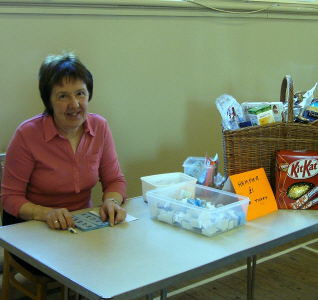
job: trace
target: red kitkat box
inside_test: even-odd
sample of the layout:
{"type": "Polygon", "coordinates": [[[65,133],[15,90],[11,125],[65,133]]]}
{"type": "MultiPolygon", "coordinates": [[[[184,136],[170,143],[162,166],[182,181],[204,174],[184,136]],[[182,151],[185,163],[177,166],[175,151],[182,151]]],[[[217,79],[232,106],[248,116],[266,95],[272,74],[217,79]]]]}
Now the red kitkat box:
{"type": "Polygon", "coordinates": [[[318,151],[301,151],[281,150],[276,153],[276,190],[275,194],[278,208],[283,209],[318,209],[318,151]]]}

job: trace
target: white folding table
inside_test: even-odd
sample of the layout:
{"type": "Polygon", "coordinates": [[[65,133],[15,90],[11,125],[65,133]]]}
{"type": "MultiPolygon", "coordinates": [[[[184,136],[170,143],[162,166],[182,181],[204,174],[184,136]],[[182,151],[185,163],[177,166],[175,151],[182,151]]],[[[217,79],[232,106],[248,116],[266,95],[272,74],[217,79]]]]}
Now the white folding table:
{"type": "MultiPolygon", "coordinates": [[[[138,218],[138,220],[96,230],[74,234],[67,231],[58,231],[52,230],[43,222],[33,221],[7,226],[0,228],[0,245],[73,290],[92,300],[103,299],[126,300],[152,294],[159,290],[164,291],[171,286],[188,279],[193,279],[200,275],[234,262],[238,260],[248,258],[249,266],[248,296],[252,298],[253,294],[252,290],[253,273],[255,269],[255,255],[262,252],[304,236],[318,231],[318,211],[303,211],[281,210],[250,222],[245,225],[228,232],[210,238],[163,223],[152,220],[142,197],[138,197],[127,200],[126,208],[129,214],[138,218]]],[[[167,297],[163,291],[162,298],[167,297]]]]}

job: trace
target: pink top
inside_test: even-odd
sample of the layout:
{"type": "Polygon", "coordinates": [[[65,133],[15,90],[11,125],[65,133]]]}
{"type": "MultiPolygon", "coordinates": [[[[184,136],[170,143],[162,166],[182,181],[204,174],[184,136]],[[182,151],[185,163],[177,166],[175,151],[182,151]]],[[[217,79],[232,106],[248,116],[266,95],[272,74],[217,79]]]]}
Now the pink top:
{"type": "Polygon", "coordinates": [[[97,114],[88,114],[84,127],[84,132],[75,154],[73,151],[70,142],[58,133],[53,120],[51,116],[41,114],[23,122],[17,129],[8,148],[2,186],[2,194],[3,208],[12,215],[17,216],[22,205],[29,201],[36,204],[49,207],[66,208],[71,211],[91,206],[91,190],[100,179],[102,184],[103,192],[118,192],[126,197],[126,182],[120,168],[111,132],[106,120],[97,114]]]}

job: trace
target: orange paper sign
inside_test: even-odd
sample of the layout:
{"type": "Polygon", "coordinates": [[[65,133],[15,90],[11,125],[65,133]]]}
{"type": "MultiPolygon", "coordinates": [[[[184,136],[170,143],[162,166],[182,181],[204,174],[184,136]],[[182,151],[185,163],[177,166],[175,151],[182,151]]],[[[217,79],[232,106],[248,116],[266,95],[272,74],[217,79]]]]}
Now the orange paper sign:
{"type": "Polygon", "coordinates": [[[250,202],[247,215],[247,220],[252,220],[270,213],[277,210],[277,204],[271,187],[263,167],[255,170],[229,176],[236,193],[240,195],[246,196],[250,198],[250,202]]]}

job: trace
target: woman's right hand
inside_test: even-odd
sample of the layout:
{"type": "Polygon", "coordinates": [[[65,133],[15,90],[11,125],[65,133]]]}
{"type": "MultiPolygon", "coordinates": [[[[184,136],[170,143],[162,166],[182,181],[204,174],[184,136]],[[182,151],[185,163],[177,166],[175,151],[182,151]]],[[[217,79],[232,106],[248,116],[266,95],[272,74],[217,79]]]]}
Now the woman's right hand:
{"type": "Polygon", "coordinates": [[[51,229],[61,230],[65,230],[69,228],[70,227],[74,227],[74,221],[73,221],[71,213],[65,208],[59,208],[57,209],[52,209],[47,212],[46,217],[46,222],[51,229]]]}
{"type": "Polygon", "coordinates": [[[65,208],[52,208],[34,204],[29,201],[21,206],[19,213],[19,217],[25,220],[35,220],[42,221],[46,222],[51,229],[64,230],[69,229],[67,228],[72,227],[75,225],[70,212],[65,208]]]}

